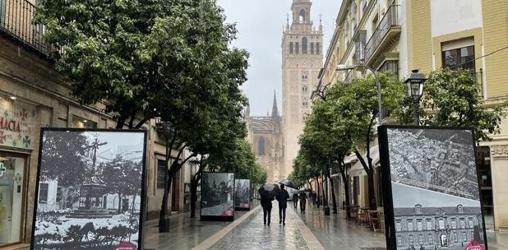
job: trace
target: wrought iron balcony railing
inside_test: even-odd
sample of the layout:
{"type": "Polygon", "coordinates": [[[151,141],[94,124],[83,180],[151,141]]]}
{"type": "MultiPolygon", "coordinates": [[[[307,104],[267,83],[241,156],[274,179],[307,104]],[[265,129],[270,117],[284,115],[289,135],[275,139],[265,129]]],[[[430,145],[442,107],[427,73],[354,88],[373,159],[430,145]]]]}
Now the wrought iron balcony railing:
{"type": "Polygon", "coordinates": [[[52,46],[44,40],[43,36],[45,29],[44,25],[36,23],[34,19],[36,8],[30,1],[24,0],[0,0],[0,34],[2,33],[6,35],[10,38],[46,56],[47,56],[52,49],[52,46]]]}
{"type": "Polygon", "coordinates": [[[377,48],[379,48],[384,39],[389,32],[395,27],[399,28],[400,24],[398,16],[399,5],[391,5],[388,9],[370,38],[365,46],[365,58],[368,62],[374,54],[377,48]]]}

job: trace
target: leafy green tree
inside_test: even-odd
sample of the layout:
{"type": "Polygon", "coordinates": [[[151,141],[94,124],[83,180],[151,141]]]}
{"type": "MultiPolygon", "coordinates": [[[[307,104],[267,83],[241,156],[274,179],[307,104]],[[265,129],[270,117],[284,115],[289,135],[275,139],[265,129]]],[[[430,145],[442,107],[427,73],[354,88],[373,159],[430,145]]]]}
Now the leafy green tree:
{"type": "MultiPolygon", "coordinates": [[[[503,109],[507,106],[507,102],[493,105],[486,105],[479,93],[480,93],[479,84],[470,72],[462,69],[458,70],[443,69],[441,70],[432,72],[425,83],[424,92],[422,99],[422,109],[420,109],[420,115],[423,125],[434,126],[469,127],[474,128],[476,141],[484,140],[490,140],[489,136],[499,132],[499,126],[502,120],[505,116],[503,109]]],[[[405,111],[401,117],[402,122],[411,123],[412,110],[410,105],[405,111]]]]}

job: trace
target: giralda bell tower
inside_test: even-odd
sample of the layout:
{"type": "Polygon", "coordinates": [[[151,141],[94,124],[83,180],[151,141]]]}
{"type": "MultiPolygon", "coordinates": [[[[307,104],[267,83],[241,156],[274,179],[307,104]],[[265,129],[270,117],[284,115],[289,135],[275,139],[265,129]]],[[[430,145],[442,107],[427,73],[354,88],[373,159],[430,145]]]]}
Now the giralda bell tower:
{"type": "Polygon", "coordinates": [[[311,110],[311,102],[310,98],[312,91],[316,88],[319,71],[322,66],[323,56],[322,44],[323,36],[322,23],[315,27],[310,17],[312,4],[311,0],[293,0],[292,7],[292,19],[291,24],[288,16],[288,21],[283,33],[282,42],[282,83],[283,121],[284,161],[282,175],[287,177],[292,171],[293,167],[293,161],[296,157],[299,149],[298,138],[303,131],[305,117],[311,110]]]}

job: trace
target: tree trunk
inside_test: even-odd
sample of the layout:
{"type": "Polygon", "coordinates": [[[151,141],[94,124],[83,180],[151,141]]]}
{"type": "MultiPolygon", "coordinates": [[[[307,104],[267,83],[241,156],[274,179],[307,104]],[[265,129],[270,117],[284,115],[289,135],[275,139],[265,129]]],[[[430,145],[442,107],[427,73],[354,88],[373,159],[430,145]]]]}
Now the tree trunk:
{"type": "Polygon", "coordinates": [[[164,192],[161,207],[159,221],[159,232],[169,232],[169,218],[166,218],[168,214],[168,203],[170,187],[171,187],[172,177],[169,177],[169,171],[166,171],[164,192]]]}
{"type": "Polygon", "coordinates": [[[122,198],[122,196],[120,192],[118,194],[118,214],[121,214],[122,198]]]}
{"type": "Polygon", "coordinates": [[[316,203],[318,209],[320,207],[321,199],[321,193],[320,189],[319,178],[316,178],[317,194],[316,194],[317,196],[316,203]]]}
{"type": "Polygon", "coordinates": [[[197,178],[195,178],[191,181],[190,190],[190,218],[195,218],[197,197],[197,188],[198,182],[197,178]]]}
{"type": "Polygon", "coordinates": [[[349,179],[347,175],[346,174],[345,167],[344,165],[338,170],[340,170],[344,186],[345,198],[345,206],[347,217],[348,218],[350,218],[350,194],[349,179]]]}
{"type": "Polygon", "coordinates": [[[322,175],[321,180],[321,188],[323,197],[322,202],[323,207],[327,207],[328,205],[328,200],[326,196],[325,188],[324,183],[325,180],[322,175]]]}
{"type": "Polygon", "coordinates": [[[373,210],[377,209],[377,205],[375,193],[375,186],[374,177],[374,173],[375,172],[371,171],[367,173],[368,175],[368,189],[369,207],[372,211],[373,210]]]}
{"type": "Polygon", "coordinates": [[[330,182],[332,199],[333,213],[336,214],[338,213],[337,206],[335,191],[334,187],[334,183],[332,178],[329,174],[328,177],[328,178],[330,182]]]}

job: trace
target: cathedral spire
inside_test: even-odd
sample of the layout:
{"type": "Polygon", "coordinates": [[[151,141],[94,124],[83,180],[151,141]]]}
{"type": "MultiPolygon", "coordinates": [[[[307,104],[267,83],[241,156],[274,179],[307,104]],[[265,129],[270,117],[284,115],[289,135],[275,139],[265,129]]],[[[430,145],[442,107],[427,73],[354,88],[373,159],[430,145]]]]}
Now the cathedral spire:
{"type": "Polygon", "coordinates": [[[273,105],[272,110],[272,117],[278,117],[279,115],[277,104],[276,95],[275,89],[274,91],[273,105]]]}

